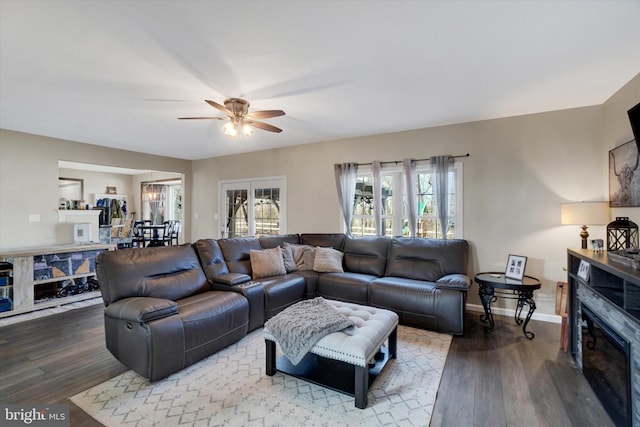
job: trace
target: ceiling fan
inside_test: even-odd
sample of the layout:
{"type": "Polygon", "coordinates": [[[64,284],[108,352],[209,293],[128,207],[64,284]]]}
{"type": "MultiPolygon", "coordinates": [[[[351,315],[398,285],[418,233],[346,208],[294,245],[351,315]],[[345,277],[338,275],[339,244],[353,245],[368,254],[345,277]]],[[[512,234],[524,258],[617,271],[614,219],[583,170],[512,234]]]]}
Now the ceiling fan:
{"type": "Polygon", "coordinates": [[[253,134],[253,127],[272,132],[280,133],[283,130],[270,124],[254,120],[282,116],[286,113],[281,110],[269,110],[257,111],[249,113],[249,102],[244,99],[238,98],[229,98],[224,101],[224,106],[211,100],[205,100],[209,105],[219,110],[227,115],[227,117],[222,117],[218,116],[212,117],[181,117],[180,120],[230,120],[223,127],[223,131],[227,136],[236,137],[241,133],[245,136],[249,136],[253,134]]]}

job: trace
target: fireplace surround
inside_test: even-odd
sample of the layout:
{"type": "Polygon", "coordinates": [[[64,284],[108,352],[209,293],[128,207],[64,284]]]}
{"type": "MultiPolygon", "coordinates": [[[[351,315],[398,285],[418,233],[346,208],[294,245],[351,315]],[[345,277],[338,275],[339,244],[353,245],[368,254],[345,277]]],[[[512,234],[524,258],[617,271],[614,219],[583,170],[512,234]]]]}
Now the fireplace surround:
{"type": "Polygon", "coordinates": [[[640,271],[627,264],[617,262],[616,257],[610,257],[608,253],[596,253],[591,250],[569,249],[568,254],[568,277],[570,297],[569,304],[570,348],[577,365],[616,425],[623,426],[640,426],[640,271]]]}
{"type": "Polygon", "coordinates": [[[582,357],[582,371],[584,375],[616,426],[631,426],[630,364],[630,346],[629,342],[612,329],[603,321],[584,305],[581,305],[581,315],[583,320],[581,353],[582,357]]]}

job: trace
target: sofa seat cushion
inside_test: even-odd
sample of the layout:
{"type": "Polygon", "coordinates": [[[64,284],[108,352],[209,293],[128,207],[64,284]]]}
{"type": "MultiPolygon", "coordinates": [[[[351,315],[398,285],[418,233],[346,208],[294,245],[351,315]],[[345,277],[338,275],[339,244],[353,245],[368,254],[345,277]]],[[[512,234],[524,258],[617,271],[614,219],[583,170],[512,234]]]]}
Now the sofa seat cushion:
{"type": "Polygon", "coordinates": [[[376,276],[349,272],[341,273],[324,273],[319,276],[318,281],[318,295],[329,299],[359,304],[369,304],[369,298],[368,287],[372,280],[376,279],[376,276]]]}
{"type": "Polygon", "coordinates": [[[318,296],[318,281],[320,274],[311,270],[305,270],[303,271],[297,271],[291,274],[299,276],[304,278],[306,286],[305,295],[304,299],[314,298],[318,296]]]}
{"type": "Polygon", "coordinates": [[[466,292],[449,289],[440,289],[432,282],[394,277],[384,277],[373,280],[369,287],[369,297],[370,305],[395,311],[400,316],[400,324],[447,333],[462,334],[464,325],[464,311],[466,292]]]}
{"type": "Polygon", "coordinates": [[[418,280],[393,277],[385,277],[374,280],[371,284],[370,289],[370,301],[373,306],[390,309],[398,313],[402,322],[405,320],[406,314],[413,314],[424,317],[424,321],[428,324],[433,324],[434,308],[434,303],[436,295],[436,290],[435,283],[418,280]]]}
{"type": "Polygon", "coordinates": [[[177,301],[178,305],[179,316],[184,329],[185,357],[187,365],[199,360],[223,348],[245,336],[248,330],[249,312],[249,301],[237,292],[210,291],[177,301]]]}
{"type": "Polygon", "coordinates": [[[306,283],[303,277],[295,273],[281,276],[264,277],[258,280],[263,286],[264,294],[264,307],[265,321],[277,314],[289,306],[304,299],[306,292],[306,283]]]}

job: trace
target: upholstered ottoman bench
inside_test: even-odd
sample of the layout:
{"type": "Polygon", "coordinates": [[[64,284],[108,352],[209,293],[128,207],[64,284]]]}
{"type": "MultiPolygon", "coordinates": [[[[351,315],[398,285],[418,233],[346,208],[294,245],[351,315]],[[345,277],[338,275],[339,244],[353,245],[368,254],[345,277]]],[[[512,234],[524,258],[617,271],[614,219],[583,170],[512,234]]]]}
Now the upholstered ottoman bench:
{"type": "Polygon", "coordinates": [[[384,309],[331,300],[324,300],[329,304],[352,321],[355,327],[348,330],[330,333],[318,340],[300,362],[294,365],[284,355],[276,360],[276,348],[277,340],[265,326],[264,335],[266,346],[266,374],[272,376],[278,371],[354,396],[356,408],[364,409],[367,405],[367,396],[370,385],[390,359],[396,359],[398,317],[396,313],[384,309]]]}

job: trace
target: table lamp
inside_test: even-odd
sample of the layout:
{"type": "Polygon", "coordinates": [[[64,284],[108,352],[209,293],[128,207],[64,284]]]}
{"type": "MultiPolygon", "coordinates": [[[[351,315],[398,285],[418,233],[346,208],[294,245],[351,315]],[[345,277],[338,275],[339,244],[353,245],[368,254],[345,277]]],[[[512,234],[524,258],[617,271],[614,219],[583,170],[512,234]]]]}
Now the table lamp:
{"type": "Polygon", "coordinates": [[[589,236],[587,229],[589,225],[606,225],[609,221],[609,202],[581,202],[561,204],[561,221],[562,225],[581,225],[581,230],[580,235],[583,249],[587,249],[587,239],[589,236]]]}

